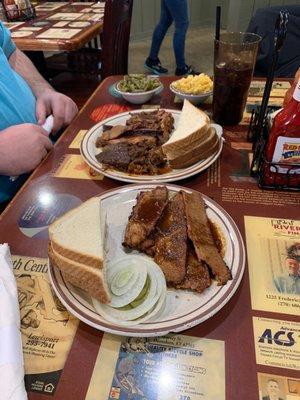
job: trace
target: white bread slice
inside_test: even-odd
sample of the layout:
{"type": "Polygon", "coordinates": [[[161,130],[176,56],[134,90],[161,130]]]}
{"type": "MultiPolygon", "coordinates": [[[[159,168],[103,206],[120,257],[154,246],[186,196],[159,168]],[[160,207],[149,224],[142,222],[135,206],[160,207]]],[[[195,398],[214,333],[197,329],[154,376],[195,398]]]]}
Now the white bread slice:
{"type": "Polygon", "coordinates": [[[185,99],[182,110],[179,120],[177,128],[173,133],[168,141],[162,145],[162,149],[165,154],[172,157],[174,152],[178,150],[180,151],[183,147],[187,147],[200,140],[204,137],[209,127],[210,120],[208,116],[202,111],[185,99]]]}
{"type": "Polygon", "coordinates": [[[202,141],[179,156],[168,160],[171,167],[176,169],[179,168],[185,168],[190,166],[203,159],[207,158],[216,153],[220,146],[220,140],[214,128],[210,127],[207,133],[207,137],[202,141]]]}
{"type": "Polygon", "coordinates": [[[48,250],[49,257],[52,262],[60,269],[63,275],[68,282],[81,289],[88,293],[92,297],[97,299],[103,303],[109,303],[110,297],[105,278],[103,270],[97,269],[69,259],[62,256],[53,250],[50,243],[48,250]]]}
{"type": "Polygon", "coordinates": [[[99,268],[103,267],[104,252],[103,247],[104,242],[103,231],[103,226],[104,222],[100,209],[100,199],[95,196],[65,214],[49,226],[49,234],[53,250],[60,255],[76,262],[84,264],[92,267],[99,268]]]}

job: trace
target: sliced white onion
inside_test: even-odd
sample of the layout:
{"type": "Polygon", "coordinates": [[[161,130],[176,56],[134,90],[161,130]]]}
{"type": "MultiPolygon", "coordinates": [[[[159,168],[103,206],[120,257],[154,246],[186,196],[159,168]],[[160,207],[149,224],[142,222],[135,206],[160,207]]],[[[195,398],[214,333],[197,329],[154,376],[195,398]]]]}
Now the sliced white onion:
{"type": "Polygon", "coordinates": [[[145,265],[139,264],[135,260],[128,256],[128,259],[123,258],[112,262],[107,264],[107,282],[110,293],[111,299],[110,306],[118,308],[123,307],[129,304],[137,298],[143,289],[145,285],[147,277],[147,269],[145,265]],[[129,276],[132,272],[132,278],[123,286],[117,287],[112,287],[114,279],[120,274],[124,273],[124,272],[129,271],[129,276]]]}
{"type": "Polygon", "coordinates": [[[118,308],[114,308],[111,303],[107,305],[100,303],[100,306],[103,314],[104,312],[107,315],[102,315],[106,318],[108,314],[113,317],[120,320],[133,320],[138,318],[142,316],[148,312],[157,302],[161,294],[161,283],[157,277],[156,270],[147,266],[148,274],[150,281],[150,287],[148,293],[145,297],[143,301],[137,306],[131,309],[127,310],[119,310],[118,308]]]}
{"type": "MultiPolygon", "coordinates": [[[[105,316],[105,319],[110,322],[116,325],[123,326],[135,326],[139,324],[143,323],[156,316],[164,308],[166,300],[166,290],[161,296],[158,301],[152,309],[147,313],[143,316],[137,319],[129,321],[125,321],[117,319],[114,318],[110,315],[105,316]]],[[[93,304],[94,307],[97,312],[104,317],[104,316],[100,310],[96,310],[99,303],[96,299],[92,298],[93,304]]]]}
{"type": "Polygon", "coordinates": [[[120,271],[114,275],[114,276],[110,282],[110,289],[113,294],[117,296],[121,296],[129,291],[129,290],[135,283],[139,276],[139,272],[136,269],[132,268],[130,270],[128,269],[125,271],[120,271]]]}
{"type": "Polygon", "coordinates": [[[117,287],[129,287],[130,276],[135,276],[136,272],[136,267],[140,268],[140,271],[146,270],[146,278],[143,286],[136,290],[135,284],[130,292],[120,296],[117,296],[112,293],[112,301],[109,305],[101,304],[97,299],[92,299],[95,310],[107,320],[115,324],[126,326],[136,325],[151,318],[159,312],[165,303],[166,295],[166,283],[164,275],[159,266],[152,260],[144,256],[129,256],[114,262],[112,266],[108,265],[108,287],[111,281],[117,282],[117,287]],[[133,308],[126,310],[117,309],[124,306],[117,306],[112,304],[121,304],[127,302],[125,305],[132,303],[139,296],[143,289],[148,275],[150,281],[148,291],[145,295],[140,304],[133,308]],[[125,269],[129,271],[128,276],[120,277],[119,282],[116,275],[125,269]],[[126,302],[133,297],[133,291],[135,296],[131,301],[126,302]]]}

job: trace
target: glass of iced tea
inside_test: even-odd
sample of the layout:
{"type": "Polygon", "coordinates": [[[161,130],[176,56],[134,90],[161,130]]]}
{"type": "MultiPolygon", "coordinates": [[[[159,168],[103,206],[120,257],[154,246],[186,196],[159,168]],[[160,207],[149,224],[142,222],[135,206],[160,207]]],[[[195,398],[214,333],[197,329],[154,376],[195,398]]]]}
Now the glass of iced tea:
{"type": "Polygon", "coordinates": [[[234,125],[239,123],[242,119],[246,103],[248,93],[256,60],[258,47],[261,37],[255,34],[239,32],[227,32],[221,34],[219,40],[215,39],[214,46],[214,79],[213,102],[213,120],[219,124],[228,125],[234,125]]]}

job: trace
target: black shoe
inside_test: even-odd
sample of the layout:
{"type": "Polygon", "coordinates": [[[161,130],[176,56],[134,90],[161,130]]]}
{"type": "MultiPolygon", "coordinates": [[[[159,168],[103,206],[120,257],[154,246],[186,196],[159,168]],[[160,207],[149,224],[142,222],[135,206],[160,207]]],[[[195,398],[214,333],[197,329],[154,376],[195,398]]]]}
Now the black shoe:
{"type": "Polygon", "coordinates": [[[176,76],[191,75],[199,75],[199,72],[195,71],[191,66],[186,65],[184,68],[176,68],[175,74],[176,76]]]}
{"type": "Polygon", "coordinates": [[[169,71],[168,70],[162,66],[159,59],[154,60],[149,57],[146,60],[144,65],[146,69],[147,69],[154,74],[158,75],[165,74],[169,71]]]}

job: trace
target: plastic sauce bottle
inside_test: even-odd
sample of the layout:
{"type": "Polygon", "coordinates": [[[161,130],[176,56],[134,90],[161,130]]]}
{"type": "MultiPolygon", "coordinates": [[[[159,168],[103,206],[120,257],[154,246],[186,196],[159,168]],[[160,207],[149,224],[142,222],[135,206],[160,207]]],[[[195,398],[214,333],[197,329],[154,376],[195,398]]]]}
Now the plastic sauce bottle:
{"type": "Polygon", "coordinates": [[[283,104],[283,107],[285,107],[289,102],[292,99],[293,93],[295,89],[297,83],[300,78],[300,68],[299,68],[295,76],[293,83],[286,93],[283,104]]]}
{"type": "Polygon", "coordinates": [[[282,110],[276,116],[270,132],[268,141],[266,147],[266,160],[278,164],[275,166],[269,165],[265,162],[263,166],[264,183],[267,185],[276,185],[285,186],[287,185],[292,188],[300,188],[300,80],[300,78],[296,85],[292,98],[282,110]],[[298,168],[294,166],[299,166],[298,168]]]}

